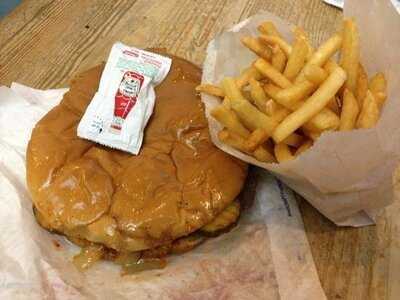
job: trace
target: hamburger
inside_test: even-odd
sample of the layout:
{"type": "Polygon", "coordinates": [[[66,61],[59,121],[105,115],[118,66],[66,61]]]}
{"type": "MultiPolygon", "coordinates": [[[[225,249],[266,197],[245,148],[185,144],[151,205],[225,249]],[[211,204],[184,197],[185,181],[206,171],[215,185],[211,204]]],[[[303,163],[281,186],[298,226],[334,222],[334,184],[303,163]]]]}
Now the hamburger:
{"type": "Polygon", "coordinates": [[[236,199],[242,188],[247,174],[247,165],[215,147],[211,141],[203,106],[195,88],[201,81],[201,70],[191,63],[178,57],[170,56],[173,62],[168,76],[156,89],[156,103],[153,114],[146,128],[143,145],[138,156],[109,148],[77,137],[77,126],[89,103],[97,90],[104,65],[100,65],[78,75],[71,82],[69,92],[65,94],[61,102],[44,116],[34,128],[27,150],[27,184],[32,197],[34,214],[39,224],[47,230],[64,235],[72,242],[82,247],[82,251],[74,260],[77,266],[83,269],[100,259],[111,260],[122,265],[128,272],[165,266],[164,257],[171,253],[181,253],[191,249],[209,237],[226,230],[236,222],[240,211],[240,204],[236,199]]]}

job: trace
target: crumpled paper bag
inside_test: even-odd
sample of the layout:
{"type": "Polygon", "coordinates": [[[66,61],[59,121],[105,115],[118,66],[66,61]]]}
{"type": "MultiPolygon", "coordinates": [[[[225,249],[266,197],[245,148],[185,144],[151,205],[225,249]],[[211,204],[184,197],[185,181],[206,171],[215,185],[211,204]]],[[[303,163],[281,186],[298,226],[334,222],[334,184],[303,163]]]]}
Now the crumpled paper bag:
{"type": "MultiPolygon", "coordinates": [[[[203,94],[202,99],[205,104],[212,140],[222,150],[245,161],[271,171],[290,187],[306,199],[323,214],[338,225],[360,226],[373,224],[375,216],[380,209],[391,203],[393,198],[392,173],[398,161],[400,152],[400,128],[398,120],[400,113],[400,87],[397,83],[400,72],[400,18],[389,0],[376,1],[368,0],[361,2],[354,0],[345,0],[344,15],[355,17],[360,32],[361,44],[361,59],[370,76],[378,71],[384,71],[388,81],[388,98],[382,112],[380,120],[375,128],[344,132],[331,132],[323,134],[313,147],[296,159],[280,164],[269,164],[260,162],[224,144],[218,140],[217,134],[222,126],[208,114],[212,108],[220,103],[214,96],[203,94]]],[[[231,30],[221,34],[209,44],[203,70],[203,83],[218,83],[224,76],[237,76],[241,70],[249,65],[257,57],[240,44],[240,37],[244,35],[257,35],[257,26],[263,21],[272,20],[280,31],[290,41],[292,36],[290,25],[268,12],[262,12],[234,26],[231,30]]]]}
{"type": "Polygon", "coordinates": [[[82,274],[72,264],[71,257],[80,250],[61,236],[47,232],[37,224],[32,212],[32,205],[25,182],[25,153],[32,129],[37,121],[58,103],[67,89],[42,91],[14,83],[10,88],[0,86],[0,273],[0,299],[189,299],[319,299],[325,299],[314,264],[299,211],[292,192],[267,172],[261,169],[251,173],[259,178],[253,205],[243,213],[238,225],[230,232],[209,240],[192,251],[168,258],[168,264],[165,269],[148,271],[121,277],[119,267],[109,262],[99,262],[82,274]]]}

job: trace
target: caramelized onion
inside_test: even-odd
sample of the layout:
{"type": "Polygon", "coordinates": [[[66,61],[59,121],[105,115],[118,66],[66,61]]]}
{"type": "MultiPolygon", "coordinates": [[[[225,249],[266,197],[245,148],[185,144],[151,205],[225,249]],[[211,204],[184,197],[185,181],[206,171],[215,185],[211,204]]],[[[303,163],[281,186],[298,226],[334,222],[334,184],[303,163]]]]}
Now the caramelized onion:
{"type": "Polygon", "coordinates": [[[76,267],[80,270],[82,271],[87,269],[92,266],[92,265],[103,257],[104,253],[104,247],[100,245],[96,245],[94,244],[82,248],[79,254],[75,255],[73,258],[73,262],[76,267]]]}
{"type": "Polygon", "coordinates": [[[165,259],[155,258],[148,258],[146,259],[140,259],[134,264],[122,266],[122,275],[128,275],[147,270],[159,269],[163,269],[166,265],[166,261],[165,259]]]}

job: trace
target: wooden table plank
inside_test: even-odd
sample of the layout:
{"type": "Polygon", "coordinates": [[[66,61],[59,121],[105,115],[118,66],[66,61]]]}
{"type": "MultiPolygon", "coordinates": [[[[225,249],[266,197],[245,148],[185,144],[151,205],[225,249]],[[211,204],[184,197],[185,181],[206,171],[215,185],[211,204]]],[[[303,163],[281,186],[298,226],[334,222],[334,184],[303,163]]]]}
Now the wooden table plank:
{"type": "MultiPolygon", "coordinates": [[[[14,80],[38,88],[54,88],[67,86],[69,80],[75,73],[92,66],[106,59],[111,45],[117,40],[140,47],[162,47],[173,53],[186,58],[199,65],[204,61],[206,45],[214,36],[238,22],[262,10],[267,10],[292,23],[306,28],[315,44],[325,39],[337,29],[342,19],[341,11],[324,4],[319,0],[292,1],[288,0],[198,0],[117,0],[113,1],[101,0],[25,0],[13,13],[0,21],[0,84],[8,85],[14,80]]],[[[349,228],[337,228],[303,200],[299,201],[306,229],[319,275],[324,289],[329,299],[386,299],[395,291],[399,292],[398,271],[388,267],[392,264],[399,266],[400,256],[398,249],[400,238],[399,221],[394,221],[400,210],[398,203],[379,219],[377,225],[359,229],[349,228]]]]}

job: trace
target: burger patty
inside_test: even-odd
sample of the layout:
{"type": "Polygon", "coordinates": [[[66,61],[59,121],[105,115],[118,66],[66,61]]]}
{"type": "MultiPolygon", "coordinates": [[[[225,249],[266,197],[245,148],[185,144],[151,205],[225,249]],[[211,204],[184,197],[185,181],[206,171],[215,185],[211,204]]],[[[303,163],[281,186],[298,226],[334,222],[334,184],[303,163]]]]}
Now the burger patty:
{"type": "Polygon", "coordinates": [[[76,134],[77,126],[87,106],[97,90],[103,66],[98,66],[79,75],[72,80],[70,90],[59,104],[37,123],[33,131],[27,152],[27,181],[34,205],[43,227],[59,232],[71,238],[89,241],[119,252],[134,252],[170,244],[181,237],[186,236],[208,224],[234,200],[242,188],[247,174],[247,165],[216,148],[211,141],[202,103],[194,91],[201,78],[201,72],[198,67],[178,57],[172,57],[172,68],[166,79],[156,89],[156,103],[153,115],[146,129],[142,148],[138,156],[115,150],[78,138],[76,134]]]}

